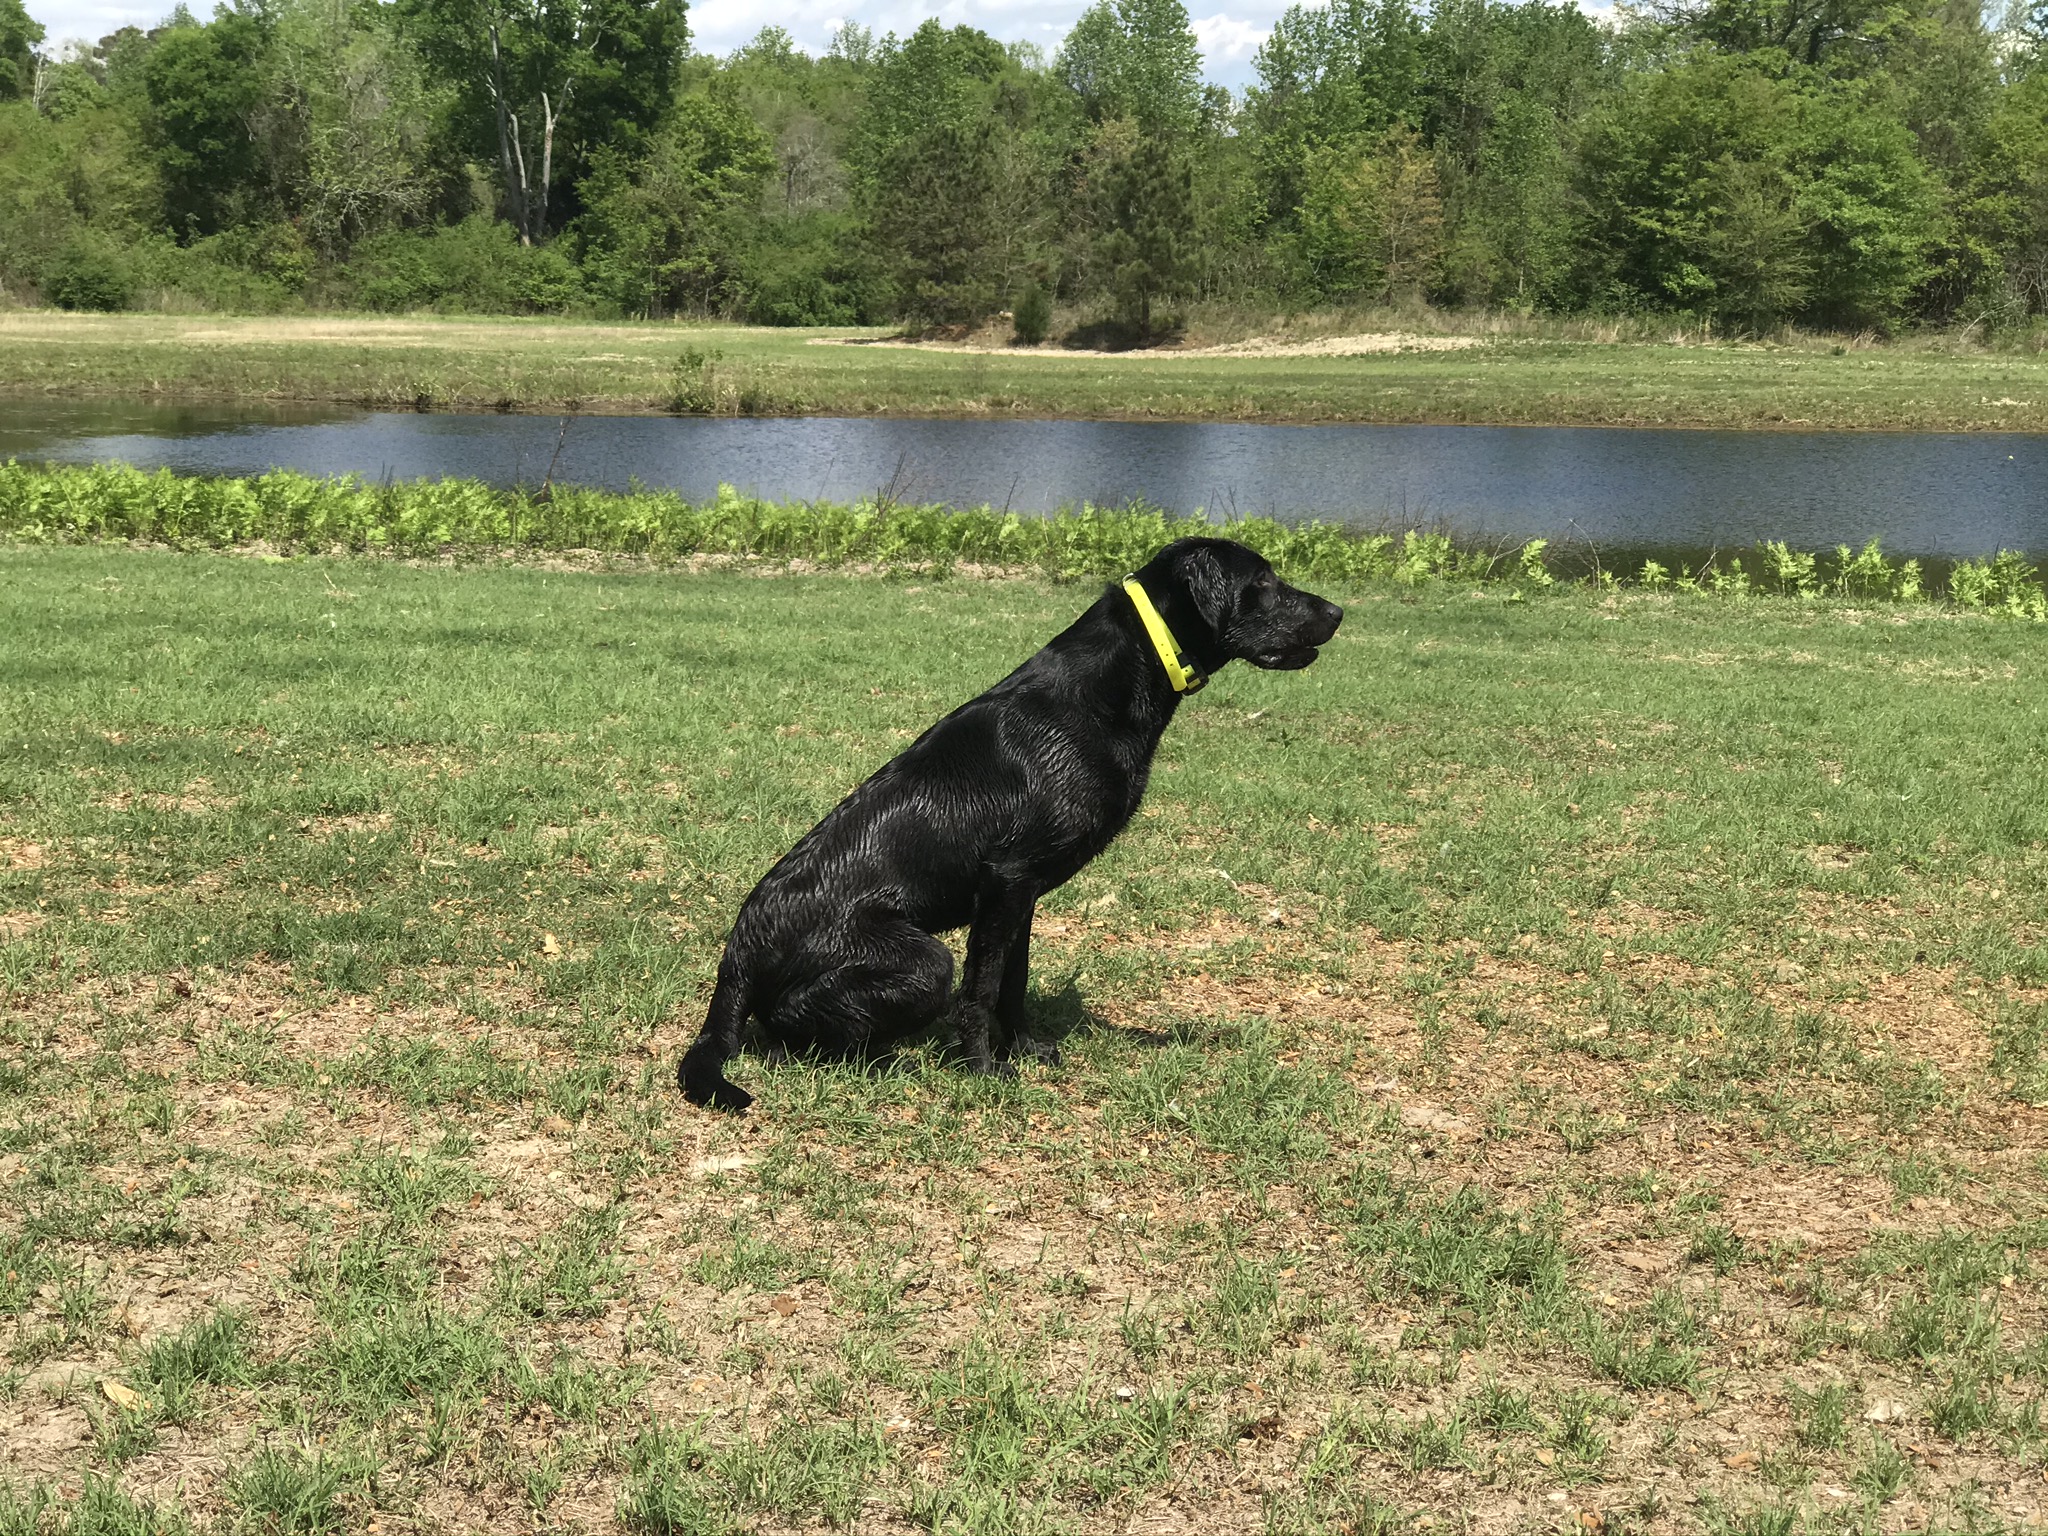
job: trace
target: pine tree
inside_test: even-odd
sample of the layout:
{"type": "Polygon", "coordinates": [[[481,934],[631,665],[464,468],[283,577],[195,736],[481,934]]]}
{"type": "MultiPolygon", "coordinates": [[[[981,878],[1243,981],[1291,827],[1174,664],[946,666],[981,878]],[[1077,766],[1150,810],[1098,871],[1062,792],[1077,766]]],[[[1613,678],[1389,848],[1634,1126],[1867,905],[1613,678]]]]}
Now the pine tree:
{"type": "Polygon", "coordinates": [[[1144,134],[1112,166],[1105,185],[1105,231],[1098,242],[1098,257],[1113,300],[1117,321],[1143,340],[1168,323],[1159,306],[1184,292],[1190,265],[1193,218],[1191,173],[1185,161],[1163,138],[1144,134]]]}
{"type": "Polygon", "coordinates": [[[873,232],[895,271],[900,302],[910,318],[928,323],[973,324],[998,307],[997,278],[987,223],[994,187],[1000,125],[985,119],[979,122],[941,121],[897,145],[879,169],[872,215],[873,232]]]}

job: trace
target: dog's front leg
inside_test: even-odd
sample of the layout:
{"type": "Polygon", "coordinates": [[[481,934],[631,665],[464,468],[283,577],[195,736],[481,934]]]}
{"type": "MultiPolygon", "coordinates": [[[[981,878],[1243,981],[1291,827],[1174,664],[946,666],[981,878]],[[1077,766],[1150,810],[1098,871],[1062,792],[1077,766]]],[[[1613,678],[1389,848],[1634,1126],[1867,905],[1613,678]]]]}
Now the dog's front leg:
{"type": "Polygon", "coordinates": [[[996,1018],[1006,1037],[1006,1052],[1012,1058],[1026,1058],[1057,1067],[1062,1060],[1056,1040],[1033,1033],[1027,1025],[1025,1011],[1029,973],[1029,957],[1035,902],[1024,913],[1014,932],[1005,960],[996,1018]]]}
{"type": "Polygon", "coordinates": [[[1015,1071],[996,1060],[992,1035],[998,1018],[1013,1030],[1011,1003],[1020,1018],[1032,912],[1038,894],[1034,883],[1026,876],[986,866],[981,872],[955,1013],[960,1050],[970,1068],[980,1072],[1015,1071]]]}

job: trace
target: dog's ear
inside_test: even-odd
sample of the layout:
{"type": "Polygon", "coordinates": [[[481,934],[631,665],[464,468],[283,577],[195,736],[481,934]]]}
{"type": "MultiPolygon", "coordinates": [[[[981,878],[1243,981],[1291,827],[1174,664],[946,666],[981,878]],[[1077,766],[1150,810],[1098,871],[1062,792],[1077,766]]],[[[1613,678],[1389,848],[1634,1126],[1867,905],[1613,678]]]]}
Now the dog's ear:
{"type": "Polygon", "coordinates": [[[1222,561],[1213,548],[1198,546],[1186,552],[1180,563],[1180,577],[1191,601],[1212,634],[1219,634],[1236,607],[1234,585],[1222,561]]]}

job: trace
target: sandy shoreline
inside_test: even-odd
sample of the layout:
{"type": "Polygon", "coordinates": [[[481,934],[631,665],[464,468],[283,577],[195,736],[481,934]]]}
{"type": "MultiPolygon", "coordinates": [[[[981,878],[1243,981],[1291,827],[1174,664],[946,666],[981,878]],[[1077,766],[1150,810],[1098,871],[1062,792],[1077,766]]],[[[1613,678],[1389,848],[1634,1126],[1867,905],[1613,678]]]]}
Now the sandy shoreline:
{"type": "Polygon", "coordinates": [[[1466,336],[1434,336],[1397,332],[1379,332],[1347,336],[1315,338],[1294,343],[1267,337],[1203,347],[1112,350],[1047,346],[1032,348],[1003,343],[930,341],[891,337],[810,337],[809,345],[899,348],[931,352],[960,353],[1051,359],[1093,357],[1127,360],[1161,360],[1236,357],[1252,358],[1333,357],[1462,350],[1482,345],[1481,338],[1466,336]]]}

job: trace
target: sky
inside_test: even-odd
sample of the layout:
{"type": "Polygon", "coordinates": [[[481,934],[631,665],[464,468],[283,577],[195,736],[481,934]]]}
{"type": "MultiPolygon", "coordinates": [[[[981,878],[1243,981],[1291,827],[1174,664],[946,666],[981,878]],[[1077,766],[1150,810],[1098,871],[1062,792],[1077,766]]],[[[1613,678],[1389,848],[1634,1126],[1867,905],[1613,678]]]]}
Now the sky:
{"type": "MultiPolygon", "coordinates": [[[[946,24],[970,23],[1002,41],[1031,41],[1051,54],[1084,9],[1086,0],[947,0],[940,5],[900,3],[890,0],[694,0],[689,13],[694,46],[701,51],[724,55],[770,24],[784,27],[806,53],[823,53],[835,28],[844,20],[870,27],[878,39],[891,31],[904,36],[933,14],[946,24]]],[[[1238,89],[1251,81],[1251,59],[1287,0],[1234,0],[1229,10],[1191,18],[1211,80],[1238,89]]],[[[154,26],[170,13],[176,0],[27,0],[27,11],[45,26],[51,46],[69,39],[95,40],[125,25],[154,26]]],[[[210,0],[187,0],[194,15],[208,15],[210,0]]]]}

